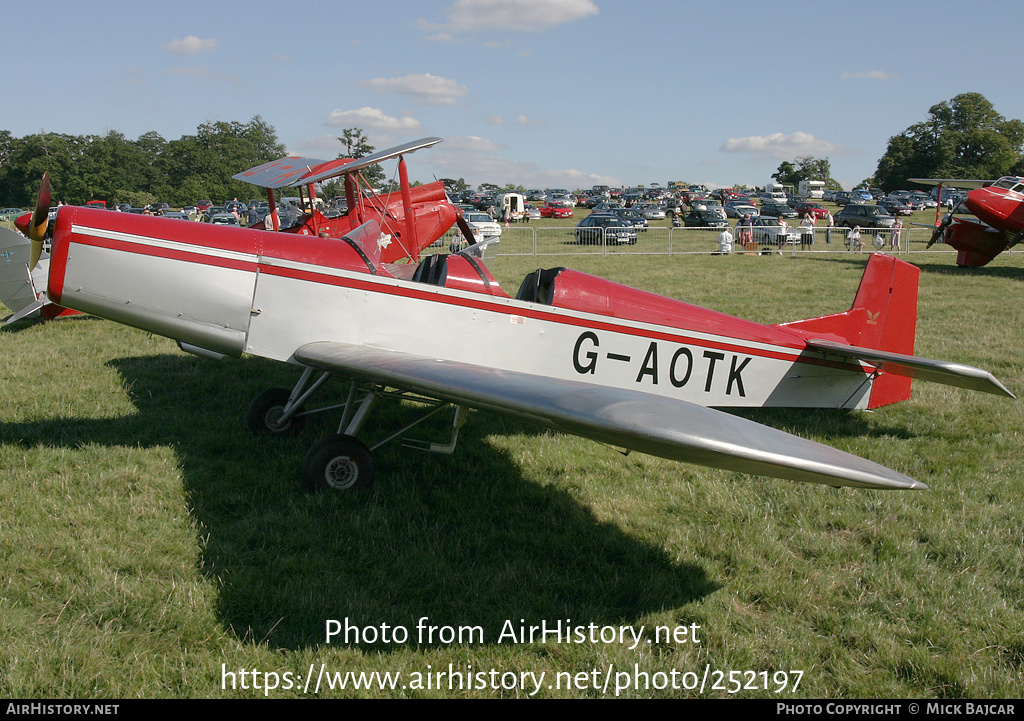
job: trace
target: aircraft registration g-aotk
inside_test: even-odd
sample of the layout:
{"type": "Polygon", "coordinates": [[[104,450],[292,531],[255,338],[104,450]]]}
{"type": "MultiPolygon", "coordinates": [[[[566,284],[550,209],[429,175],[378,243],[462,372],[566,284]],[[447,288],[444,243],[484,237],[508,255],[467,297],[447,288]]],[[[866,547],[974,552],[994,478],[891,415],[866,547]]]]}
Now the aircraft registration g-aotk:
{"type": "MultiPolygon", "coordinates": [[[[431,402],[425,419],[450,404],[454,407],[451,442],[430,447],[451,452],[468,408],[503,413],[608,444],[676,460],[747,473],[832,485],[914,489],[925,485],[876,463],[718,410],[723,407],[811,407],[869,409],[909,398],[912,377],[1013,397],[989,372],[963,365],[913,357],[919,269],[888,255],[872,254],[851,309],[830,316],[766,326],[563,268],[531,272],[513,297],[501,288],[474,250],[419,256],[437,232],[416,235],[415,213],[405,212],[407,263],[382,259],[396,231],[388,214],[366,220],[339,238],[210,225],[65,206],[56,215],[47,291],[52,302],[176,339],[184,349],[202,354],[255,355],[303,367],[294,389],[268,389],[252,401],[247,418],[254,432],[284,434],[296,430],[308,418],[310,397],[333,374],[350,380],[337,431],[312,446],[304,457],[302,476],[314,488],[355,488],[371,483],[374,473],[373,452],[358,437],[377,398],[398,394],[431,402]]],[[[436,197],[436,217],[446,216],[448,200],[436,197]]],[[[428,139],[402,147],[419,149],[439,140],[428,139]]],[[[408,425],[385,440],[406,434],[408,425]]]]}

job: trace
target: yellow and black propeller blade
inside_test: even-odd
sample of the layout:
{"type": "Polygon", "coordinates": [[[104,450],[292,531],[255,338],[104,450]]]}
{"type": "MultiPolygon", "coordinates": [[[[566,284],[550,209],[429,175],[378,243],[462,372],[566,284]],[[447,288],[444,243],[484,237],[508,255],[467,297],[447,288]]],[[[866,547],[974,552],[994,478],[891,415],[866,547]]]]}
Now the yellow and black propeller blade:
{"type": "Polygon", "coordinates": [[[44,172],[36,206],[30,218],[28,213],[16,219],[14,224],[31,240],[31,249],[29,266],[30,270],[35,267],[41,255],[48,224],[48,217],[51,198],[50,181],[48,173],[44,172]]]}

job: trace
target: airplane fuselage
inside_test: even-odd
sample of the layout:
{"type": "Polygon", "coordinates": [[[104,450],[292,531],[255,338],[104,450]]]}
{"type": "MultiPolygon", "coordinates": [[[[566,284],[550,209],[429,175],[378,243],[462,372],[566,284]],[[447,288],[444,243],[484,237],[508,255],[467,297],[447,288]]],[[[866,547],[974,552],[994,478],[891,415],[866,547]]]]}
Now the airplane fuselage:
{"type": "Polygon", "coordinates": [[[1001,178],[992,185],[972,190],[968,195],[965,205],[981,221],[996,229],[1016,233],[1024,229],[1024,178],[1012,176],[1001,178]]]}
{"type": "Polygon", "coordinates": [[[561,296],[548,303],[511,299],[478,261],[450,256],[444,285],[397,277],[383,264],[372,265],[346,241],[196,224],[184,238],[181,222],[68,207],[58,215],[48,293],[57,303],[135,326],[203,348],[232,355],[247,353],[293,363],[295,349],[320,341],[336,341],[547,376],[639,390],[708,406],[768,406],[867,407],[871,384],[858,364],[825,360],[820,354],[808,353],[802,334],[786,327],[761,325],[568,270],[560,277],[561,296]]]}

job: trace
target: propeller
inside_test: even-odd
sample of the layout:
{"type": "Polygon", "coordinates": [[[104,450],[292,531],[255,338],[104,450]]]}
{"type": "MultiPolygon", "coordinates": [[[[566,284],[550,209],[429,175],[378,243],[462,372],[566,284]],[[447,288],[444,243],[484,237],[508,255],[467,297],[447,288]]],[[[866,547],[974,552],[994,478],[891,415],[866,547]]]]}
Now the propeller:
{"type": "Polygon", "coordinates": [[[456,223],[469,245],[473,245],[477,242],[472,229],[461,213],[458,213],[456,219],[456,223]]]}
{"type": "Polygon", "coordinates": [[[936,226],[926,247],[929,248],[938,241],[943,239],[945,231],[952,222],[953,220],[953,213],[948,213],[943,219],[938,226],[936,226]]]}
{"type": "Polygon", "coordinates": [[[47,229],[49,210],[51,199],[50,181],[48,172],[44,172],[36,205],[31,217],[27,214],[16,219],[15,224],[31,240],[31,249],[29,265],[29,270],[34,269],[41,255],[47,229]]]}

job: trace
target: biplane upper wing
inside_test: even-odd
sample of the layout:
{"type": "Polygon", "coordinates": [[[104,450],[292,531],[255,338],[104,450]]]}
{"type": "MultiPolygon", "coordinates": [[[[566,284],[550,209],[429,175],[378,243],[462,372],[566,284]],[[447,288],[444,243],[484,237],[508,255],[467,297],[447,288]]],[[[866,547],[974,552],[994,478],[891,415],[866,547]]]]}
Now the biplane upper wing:
{"type": "Polygon", "coordinates": [[[372,165],[434,145],[443,139],[438,137],[428,137],[374,153],[358,159],[342,158],[329,161],[293,156],[277,159],[234,175],[233,179],[270,189],[310,184],[357,172],[372,165]]]}
{"type": "Polygon", "coordinates": [[[929,178],[909,178],[908,180],[912,182],[928,185],[942,185],[946,187],[952,187],[964,189],[975,189],[985,187],[993,184],[994,180],[972,179],[951,179],[929,178]]]}
{"type": "Polygon", "coordinates": [[[309,177],[336,171],[341,174],[340,169],[355,161],[346,158],[330,161],[294,156],[289,156],[268,162],[232,176],[235,179],[268,189],[276,189],[301,185],[314,181],[308,180],[309,177]]]}
{"type": "Polygon", "coordinates": [[[507,414],[604,443],[670,459],[735,471],[815,483],[889,489],[923,489],[927,486],[883,466],[839,450],[717,410],[632,390],[620,389],[397,352],[344,343],[326,341],[302,345],[293,356],[305,365],[398,387],[468,407],[507,414]]]}
{"type": "Polygon", "coordinates": [[[808,340],[808,346],[813,349],[844,358],[867,362],[884,372],[912,378],[931,381],[968,389],[1014,398],[1013,394],[988,371],[958,363],[928,359],[881,350],[852,346],[821,339],[808,340]]]}

